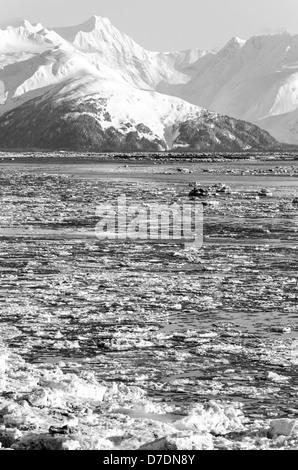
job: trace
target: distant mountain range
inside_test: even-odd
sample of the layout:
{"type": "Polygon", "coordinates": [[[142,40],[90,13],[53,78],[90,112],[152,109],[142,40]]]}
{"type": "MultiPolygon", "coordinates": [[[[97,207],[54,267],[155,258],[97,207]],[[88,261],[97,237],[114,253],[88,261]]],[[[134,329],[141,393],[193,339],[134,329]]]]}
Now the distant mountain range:
{"type": "Polygon", "coordinates": [[[109,151],[147,151],[172,150],[195,151],[231,151],[276,149],[279,145],[275,138],[283,142],[298,144],[298,67],[298,36],[286,34],[254,37],[246,41],[234,38],[218,52],[195,49],[173,53],[148,52],[126,35],[121,33],[106,19],[94,16],[80,26],[48,29],[39,24],[31,25],[27,20],[20,26],[0,30],[0,79],[3,84],[4,94],[0,100],[0,148],[31,148],[109,151]]]}

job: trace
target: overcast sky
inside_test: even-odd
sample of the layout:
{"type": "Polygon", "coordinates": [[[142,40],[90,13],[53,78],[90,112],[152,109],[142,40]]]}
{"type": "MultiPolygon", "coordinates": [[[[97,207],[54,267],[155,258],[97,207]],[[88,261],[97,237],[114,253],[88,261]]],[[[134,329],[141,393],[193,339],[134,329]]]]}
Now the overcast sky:
{"type": "Polygon", "coordinates": [[[27,19],[33,23],[40,22],[46,26],[63,26],[80,24],[89,18],[94,14],[99,16],[106,17],[120,30],[128,34],[138,43],[149,50],[162,51],[182,50],[192,48],[212,49],[224,45],[231,37],[236,36],[245,39],[255,34],[260,34],[280,32],[287,30],[291,32],[298,32],[298,0],[79,0],[0,0],[1,12],[0,27],[15,23],[18,19],[27,19]]]}

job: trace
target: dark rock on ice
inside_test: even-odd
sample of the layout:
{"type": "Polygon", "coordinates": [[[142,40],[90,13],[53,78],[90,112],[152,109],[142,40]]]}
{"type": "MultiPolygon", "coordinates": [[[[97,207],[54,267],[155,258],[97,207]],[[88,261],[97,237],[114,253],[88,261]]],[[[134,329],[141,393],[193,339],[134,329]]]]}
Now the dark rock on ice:
{"type": "Polygon", "coordinates": [[[65,435],[70,433],[70,429],[68,425],[66,425],[60,428],[52,426],[49,429],[49,434],[53,435],[58,434],[65,435]]]}

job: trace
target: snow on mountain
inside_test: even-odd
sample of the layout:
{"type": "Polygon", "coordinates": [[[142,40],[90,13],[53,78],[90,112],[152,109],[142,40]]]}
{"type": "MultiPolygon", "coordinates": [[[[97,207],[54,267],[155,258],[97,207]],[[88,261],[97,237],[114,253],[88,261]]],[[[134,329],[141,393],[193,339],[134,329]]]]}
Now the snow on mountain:
{"type": "Polygon", "coordinates": [[[282,138],[284,142],[293,143],[298,143],[297,131],[295,131],[296,115],[295,111],[298,107],[298,35],[284,34],[256,36],[246,41],[240,41],[235,38],[216,54],[209,57],[208,64],[201,59],[197,64],[196,71],[186,85],[173,89],[172,93],[192,103],[206,107],[220,113],[252,122],[269,131],[276,138],[282,138]],[[274,115],[276,119],[271,119],[274,115]]]}
{"type": "Polygon", "coordinates": [[[66,40],[70,42],[76,49],[89,54],[89,56],[94,62],[99,61],[110,67],[118,69],[127,82],[134,86],[145,89],[155,89],[159,83],[165,80],[171,84],[175,84],[186,83],[189,79],[188,75],[183,74],[183,69],[206,53],[205,51],[193,50],[172,54],[147,51],[137,44],[131,38],[117,30],[108,19],[94,16],[86,22],[76,27],[60,28],[53,28],[57,33],[66,40]]]}
{"type": "Polygon", "coordinates": [[[24,24],[19,27],[8,27],[4,30],[0,30],[0,54],[8,54],[20,52],[42,52],[47,49],[49,49],[54,45],[64,42],[62,38],[58,36],[55,32],[44,28],[41,24],[33,25],[28,21],[24,20],[24,24]]]}
{"type": "Polygon", "coordinates": [[[121,84],[90,75],[81,75],[52,87],[44,95],[26,101],[0,116],[0,140],[2,148],[32,148],[81,150],[92,151],[161,151],[170,149],[188,151],[242,151],[248,149],[267,150],[277,148],[277,142],[266,132],[253,125],[217,114],[185,102],[175,97],[170,97],[156,92],[136,89],[127,84],[121,84]]]}
{"type": "MultiPolygon", "coordinates": [[[[158,149],[183,147],[197,149],[243,149],[252,147],[261,148],[275,145],[274,139],[254,126],[236,121],[202,109],[200,105],[223,109],[223,114],[240,115],[241,106],[247,111],[242,101],[250,99],[247,93],[237,105],[225,101],[225,95],[222,90],[243,64],[241,53],[246,49],[247,43],[235,38],[217,53],[195,49],[180,52],[166,53],[146,51],[126,35],[119,32],[107,19],[94,16],[80,26],[48,29],[39,24],[33,25],[26,21],[18,28],[9,27],[0,33],[0,79],[5,89],[4,98],[0,100],[0,144],[8,146],[43,146],[47,147],[68,146],[71,141],[77,149],[81,145],[89,149],[112,148],[115,146],[122,150],[132,147],[158,149]],[[69,138],[70,130],[78,137],[69,138]],[[91,136],[90,129],[99,136],[91,136]],[[252,138],[252,131],[258,138],[252,138]],[[38,130],[44,135],[37,135],[38,130]]],[[[285,90],[283,101],[286,108],[288,98],[285,90]]],[[[266,102],[261,105],[267,111],[266,102]]]]}
{"type": "Polygon", "coordinates": [[[17,28],[8,28],[4,31],[0,31],[0,41],[5,38],[0,46],[0,80],[5,82],[8,93],[8,98],[18,96],[30,91],[30,87],[35,90],[44,88],[48,79],[48,85],[56,83],[60,75],[60,80],[67,79],[71,73],[69,68],[76,69],[71,65],[75,62],[78,69],[85,68],[95,74],[130,84],[134,87],[150,90],[155,90],[158,84],[164,81],[170,84],[186,83],[189,78],[177,69],[182,69],[206,53],[196,50],[170,54],[155,53],[147,51],[142,48],[126,35],[119,32],[107,19],[92,17],[85,23],[76,27],[58,28],[50,31],[39,25],[33,26],[28,22],[24,22],[24,26],[17,28]],[[22,62],[19,66],[15,66],[15,62],[22,62]],[[25,80],[28,86],[22,86],[25,80]],[[12,82],[10,78],[13,74],[14,78],[12,82]],[[59,53],[56,52],[59,45],[59,53]]]}

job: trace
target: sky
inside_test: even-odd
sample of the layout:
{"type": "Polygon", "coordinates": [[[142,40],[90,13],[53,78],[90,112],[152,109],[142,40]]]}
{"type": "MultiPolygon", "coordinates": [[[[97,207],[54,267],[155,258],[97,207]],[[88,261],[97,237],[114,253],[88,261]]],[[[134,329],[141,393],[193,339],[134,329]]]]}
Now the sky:
{"type": "Polygon", "coordinates": [[[49,0],[45,1],[37,0],[0,0],[1,13],[0,20],[0,29],[10,25],[16,25],[20,19],[26,19],[33,23],[40,22],[47,27],[76,25],[82,23],[95,14],[96,15],[109,18],[113,25],[131,37],[142,46],[149,50],[158,51],[170,51],[183,50],[191,48],[212,49],[224,46],[234,36],[246,39],[257,34],[266,34],[277,33],[286,31],[298,33],[298,0],[145,0],[49,0]]]}

